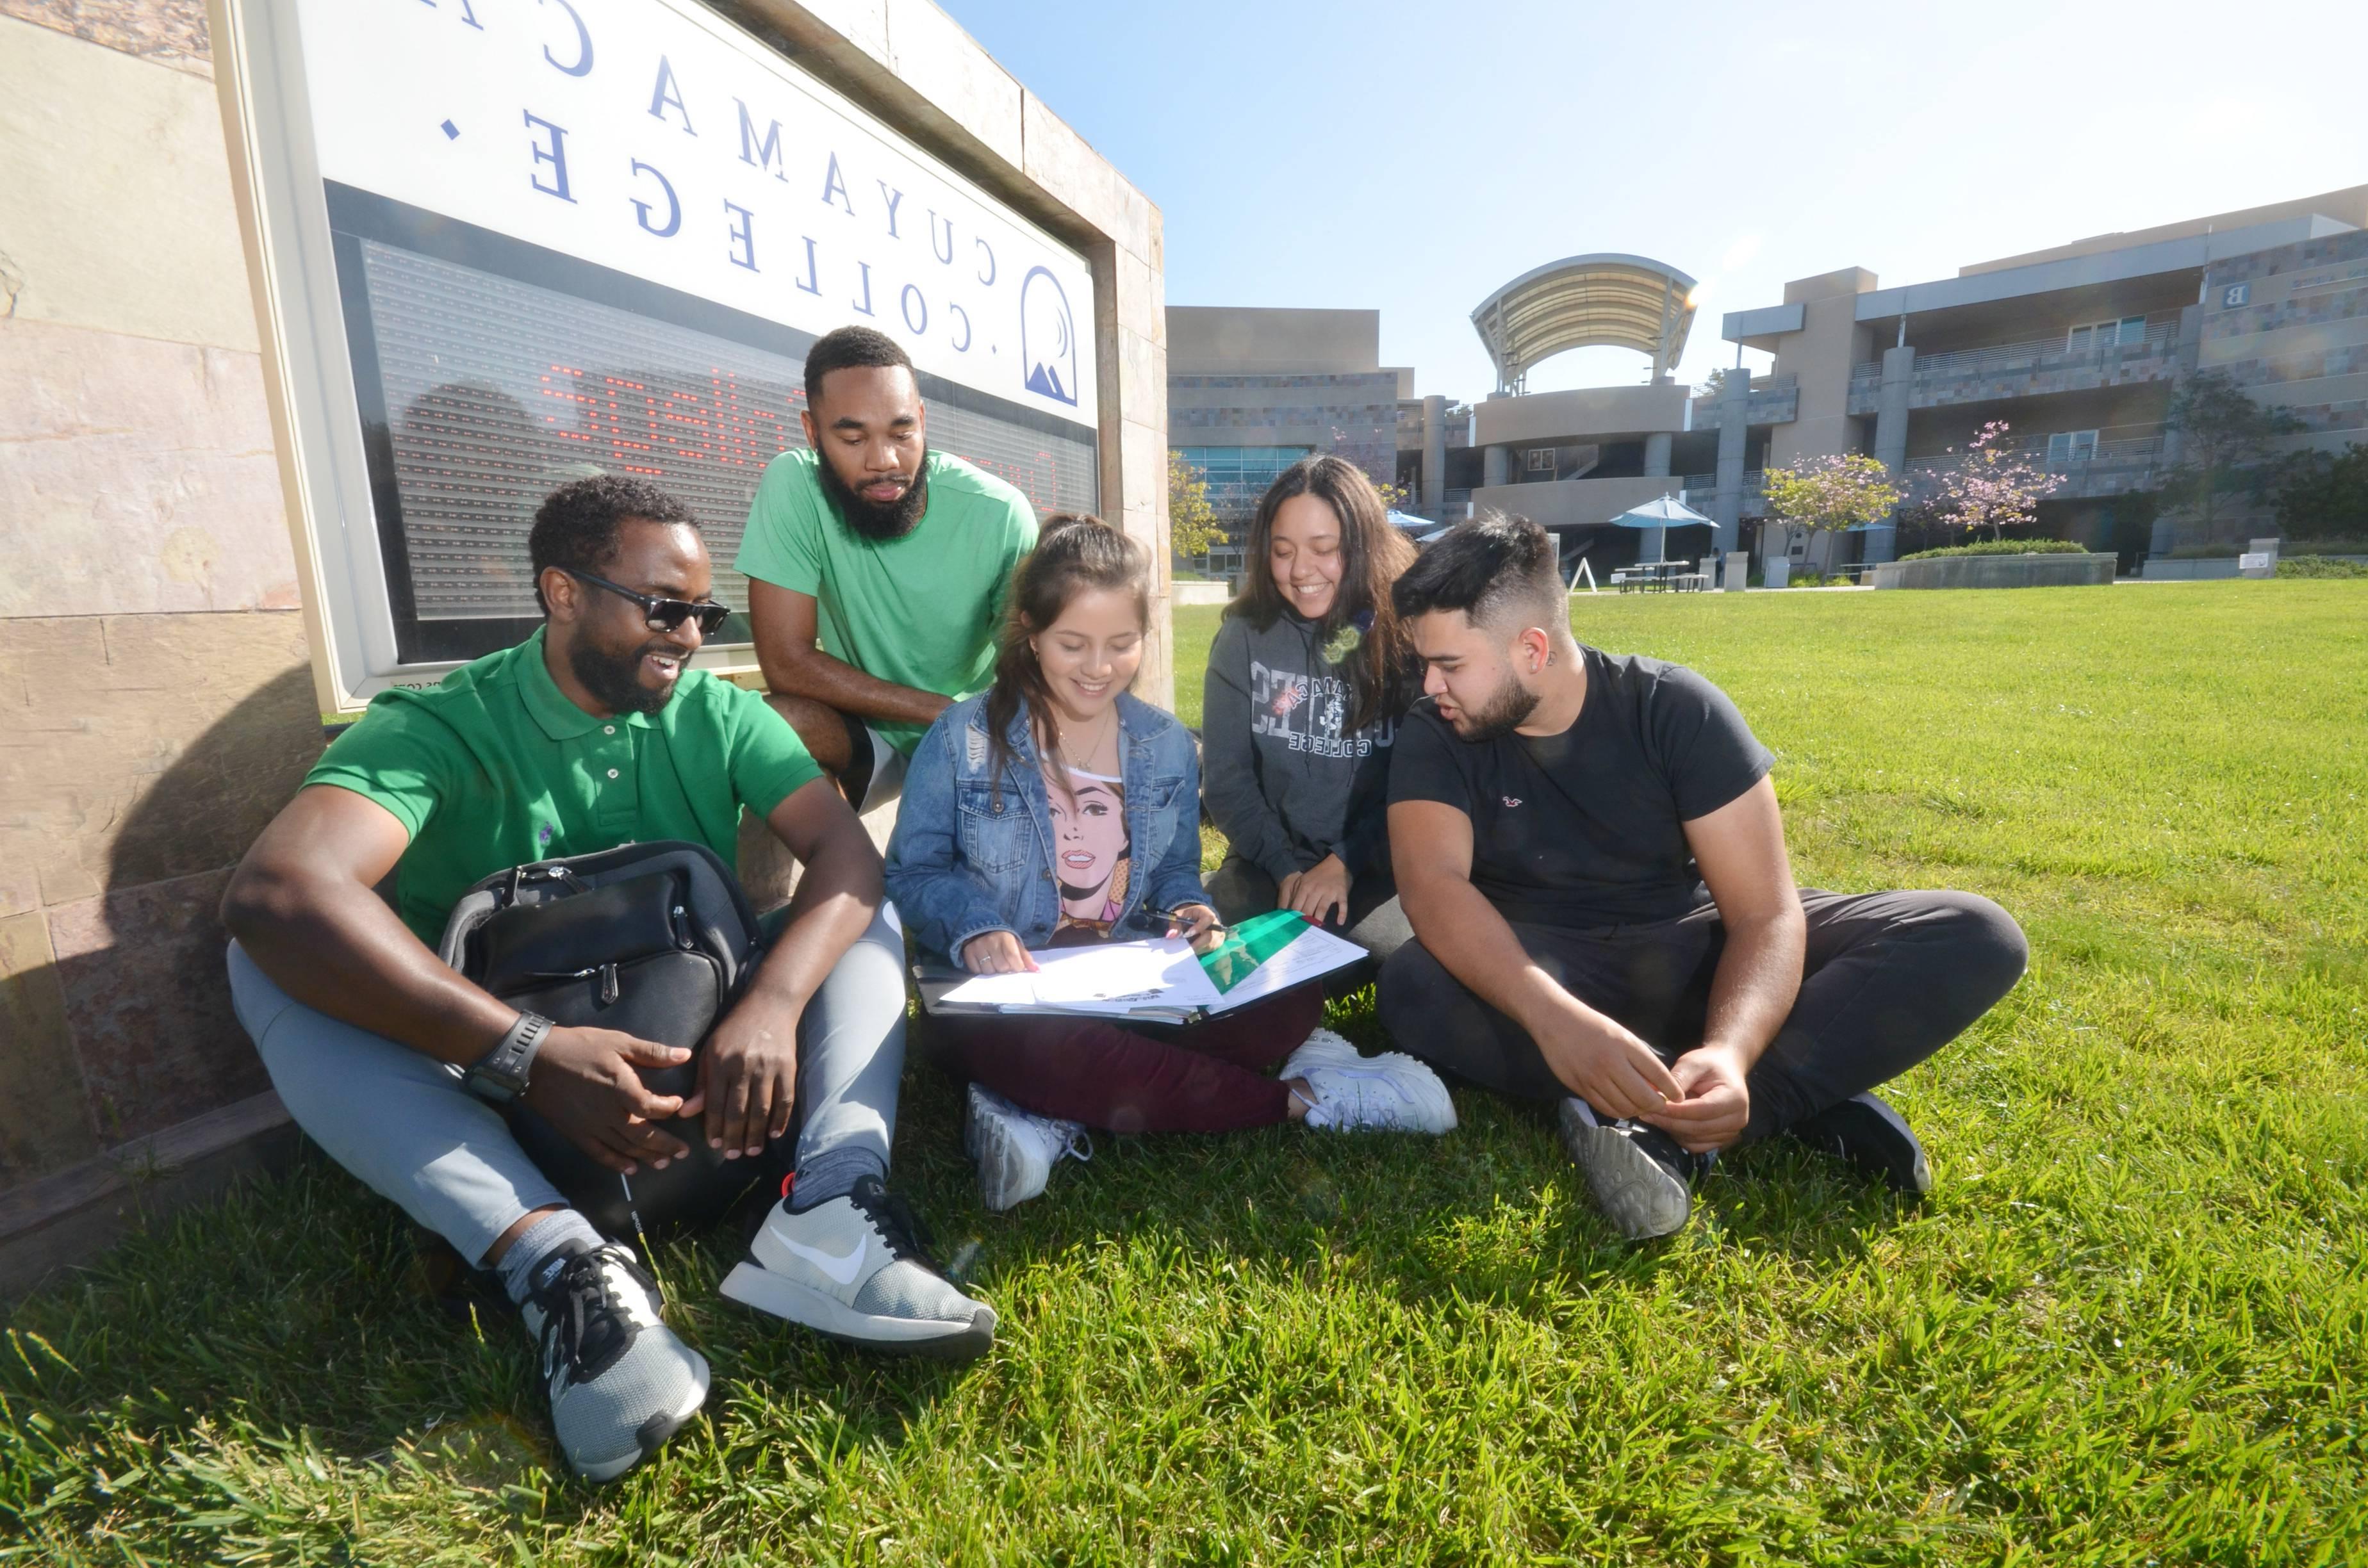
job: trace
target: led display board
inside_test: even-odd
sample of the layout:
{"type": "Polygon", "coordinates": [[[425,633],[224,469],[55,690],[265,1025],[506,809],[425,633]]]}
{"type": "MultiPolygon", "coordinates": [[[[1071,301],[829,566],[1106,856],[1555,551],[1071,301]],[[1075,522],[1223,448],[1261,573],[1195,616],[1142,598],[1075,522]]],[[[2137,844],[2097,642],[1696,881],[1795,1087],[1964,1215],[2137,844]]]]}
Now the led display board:
{"type": "MultiPolygon", "coordinates": [[[[885,331],[913,355],[928,410],[929,443],[1013,482],[1043,511],[1095,509],[1099,493],[1092,275],[1084,257],[695,0],[241,0],[235,17],[266,138],[275,111],[294,165],[279,210],[261,201],[264,235],[290,262],[276,302],[291,353],[310,346],[320,381],[312,472],[313,568],[343,704],[516,642],[537,623],[525,541],[537,501],[563,480],[601,471],[648,476],[692,506],[717,564],[717,597],[745,609],[746,584],[729,570],[757,478],[774,455],[802,446],[803,356],[820,333],[853,322],[885,331]]],[[[736,617],[717,642],[746,641],[736,617]]]]}

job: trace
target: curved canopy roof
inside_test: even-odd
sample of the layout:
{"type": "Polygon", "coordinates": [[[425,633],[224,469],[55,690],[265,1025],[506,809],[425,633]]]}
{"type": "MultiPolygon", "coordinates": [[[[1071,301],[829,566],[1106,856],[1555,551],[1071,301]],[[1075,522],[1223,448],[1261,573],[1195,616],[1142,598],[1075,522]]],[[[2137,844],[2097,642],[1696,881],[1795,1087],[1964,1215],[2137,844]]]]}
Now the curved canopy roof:
{"type": "Polygon", "coordinates": [[[1690,297],[1697,280],[1666,264],[1634,255],[1600,253],[1570,257],[1531,270],[1497,290],[1472,312],[1472,320],[1497,366],[1500,388],[1517,388],[1530,368],[1564,349],[1602,346],[1633,349],[1654,358],[1656,379],[1681,358],[1695,311],[1690,297]]]}

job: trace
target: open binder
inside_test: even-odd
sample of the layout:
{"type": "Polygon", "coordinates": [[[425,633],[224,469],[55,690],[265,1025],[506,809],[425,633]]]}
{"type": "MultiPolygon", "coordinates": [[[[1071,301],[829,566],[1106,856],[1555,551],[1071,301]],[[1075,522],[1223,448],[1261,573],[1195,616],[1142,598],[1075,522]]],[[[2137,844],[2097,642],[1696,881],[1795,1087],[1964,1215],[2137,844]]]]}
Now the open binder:
{"type": "Polygon", "coordinates": [[[916,964],[914,972],[925,1011],[933,1016],[1030,1015],[1100,1017],[1138,1022],[1180,1025],[1227,1012],[1363,960],[1365,950],[1312,925],[1295,912],[1274,910],[1229,929],[1223,943],[1207,954],[1195,956],[1181,938],[1144,940],[1030,950],[1040,968],[1035,973],[976,975],[940,965],[916,964]]]}

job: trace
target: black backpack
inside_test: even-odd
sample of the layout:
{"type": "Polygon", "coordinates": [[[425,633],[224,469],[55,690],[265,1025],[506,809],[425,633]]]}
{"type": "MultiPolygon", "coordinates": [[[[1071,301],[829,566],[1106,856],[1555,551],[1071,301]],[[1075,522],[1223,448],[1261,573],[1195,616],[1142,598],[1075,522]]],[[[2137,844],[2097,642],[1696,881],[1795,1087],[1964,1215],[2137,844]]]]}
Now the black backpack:
{"type": "MultiPolygon", "coordinates": [[[[454,904],[438,950],[445,962],[499,999],[567,1027],[597,1027],[694,1051],[691,1060],[675,1068],[639,1070],[653,1093],[689,1095],[698,1084],[699,1055],[713,1026],[738,998],[762,954],[757,919],[734,877],[712,849],[688,841],[654,841],[512,868],[477,882],[454,904]]],[[[661,1125],[691,1151],[662,1170],[646,1164],[628,1181],[585,1153],[531,1108],[518,1103],[506,1108],[513,1134],[538,1165],[597,1229],[614,1239],[632,1240],[635,1214],[648,1226],[701,1226],[721,1215],[761,1176],[777,1182],[787,1162],[727,1160],[707,1144],[701,1118],[678,1119],[661,1125]]]]}

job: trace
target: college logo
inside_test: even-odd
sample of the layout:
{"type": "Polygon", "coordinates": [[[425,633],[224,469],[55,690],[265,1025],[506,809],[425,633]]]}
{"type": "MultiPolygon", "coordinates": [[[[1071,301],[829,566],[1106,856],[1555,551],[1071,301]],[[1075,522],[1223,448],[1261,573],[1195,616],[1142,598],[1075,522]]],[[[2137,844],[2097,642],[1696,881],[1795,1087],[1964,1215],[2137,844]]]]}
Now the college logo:
{"type": "Polygon", "coordinates": [[[1026,273],[1021,290],[1021,347],[1026,389],[1072,406],[1076,405],[1076,345],[1073,321],[1064,290],[1050,270],[1040,265],[1026,273]]]}

